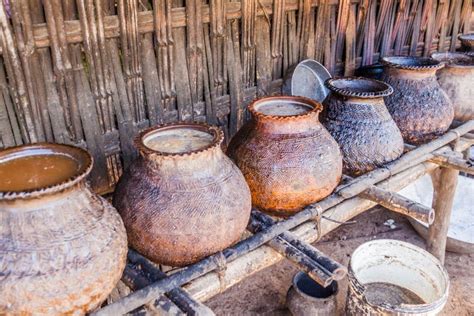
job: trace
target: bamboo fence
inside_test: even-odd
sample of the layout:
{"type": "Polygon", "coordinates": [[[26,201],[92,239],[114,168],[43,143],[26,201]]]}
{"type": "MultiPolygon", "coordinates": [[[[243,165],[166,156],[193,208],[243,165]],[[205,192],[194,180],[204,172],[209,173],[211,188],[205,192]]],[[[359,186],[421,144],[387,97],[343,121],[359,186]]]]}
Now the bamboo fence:
{"type": "Polygon", "coordinates": [[[87,148],[94,155],[95,165],[91,179],[93,187],[100,193],[111,191],[122,171],[136,155],[132,139],[141,130],[151,125],[175,121],[204,121],[221,126],[228,137],[232,136],[247,118],[246,105],[255,97],[280,93],[283,75],[288,67],[303,59],[312,58],[322,62],[334,75],[351,75],[358,66],[375,63],[381,55],[428,55],[434,51],[452,51],[459,47],[458,34],[470,32],[473,5],[471,0],[208,0],[3,0],[0,5],[0,148],[40,141],[72,144],[87,148]]]}

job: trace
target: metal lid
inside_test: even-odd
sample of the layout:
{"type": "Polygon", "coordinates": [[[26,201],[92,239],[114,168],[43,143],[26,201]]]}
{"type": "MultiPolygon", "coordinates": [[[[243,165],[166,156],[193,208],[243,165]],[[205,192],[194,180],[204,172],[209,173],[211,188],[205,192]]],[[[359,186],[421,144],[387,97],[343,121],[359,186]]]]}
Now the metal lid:
{"type": "Polygon", "coordinates": [[[316,61],[311,59],[307,59],[299,63],[287,71],[282,89],[284,94],[296,96],[301,96],[309,98],[319,102],[323,101],[330,92],[324,84],[326,80],[331,78],[331,74],[329,72],[323,65],[316,61]]]}

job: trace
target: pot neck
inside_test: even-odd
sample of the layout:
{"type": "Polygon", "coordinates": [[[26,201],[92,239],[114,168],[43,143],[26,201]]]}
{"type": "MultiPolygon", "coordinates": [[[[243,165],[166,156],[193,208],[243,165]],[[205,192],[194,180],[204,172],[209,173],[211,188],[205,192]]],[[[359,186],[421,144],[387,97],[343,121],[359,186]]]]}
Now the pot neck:
{"type": "Polygon", "coordinates": [[[384,105],[384,101],[383,97],[365,98],[355,97],[351,97],[339,96],[337,97],[341,99],[345,102],[343,103],[363,104],[373,105],[375,106],[380,105],[384,105]]]}
{"type": "Polygon", "coordinates": [[[201,151],[177,155],[162,155],[151,152],[140,152],[141,157],[146,163],[151,165],[153,169],[162,170],[173,170],[177,172],[189,172],[191,173],[196,171],[197,167],[202,166],[209,166],[214,164],[216,160],[222,159],[224,155],[221,146],[213,146],[201,151]]]}
{"type": "Polygon", "coordinates": [[[414,70],[406,69],[402,69],[391,67],[386,67],[386,72],[388,76],[391,76],[407,80],[424,80],[430,78],[434,78],[436,74],[436,69],[418,69],[414,70]]]}
{"type": "MultiPolygon", "coordinates": [[[[50,192],[33,196],[19,197],[12,199],[0,199],[0,212],[24,212],[41,209],[46,210],[57,209],[52,207],[48,207],[48,205],[61,203],[62,200],[70,199],[72,195],[81,194],[91,195],[92,194],[85,180],[79,182],[67,187],[60,191],[50,192]]],[[[61,209],[57,210],[61,212],[61,209]]]]}

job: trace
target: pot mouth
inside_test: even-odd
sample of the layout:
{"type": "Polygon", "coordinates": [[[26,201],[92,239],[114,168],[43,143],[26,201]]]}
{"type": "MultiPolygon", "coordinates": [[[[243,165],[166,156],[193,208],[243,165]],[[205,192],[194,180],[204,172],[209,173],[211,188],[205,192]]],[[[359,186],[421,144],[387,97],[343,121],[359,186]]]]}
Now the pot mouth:
{"type": "Polygon", "coordinates": [[[338,291],[338,284],[336,281],[332,281],[327,287],[323,287],[315,281],[307,274],[301,271],[298,271],[293,278],[292,284],[296,291],[297,291],[302,295],[312,300],[324,300],[336,295],[337,295],[338,291]]]}
{"type": "Polygon", "coordinates": [[[374,98],[378,98],[388,96],[393,93],[393,88],[386,83],[378,80],[368,78],[360,77],[344,77],[342,78],[336,78],[328,79],[325,83],[326,87],[335,93],[343,96],[352,97],[365,98],[369,99],[374,98]]]}
{"type": "Polygon", "coordinates": [[[248,107],[249,112],[257,119],[282,120],[291,120],[298,118],[305,117],[322,111],[322,105],[314,100],[305,97],[297,96],[273,96],[271,97],[266,97],[253,101],[248,107]]]}
{"type": "Polygon", "coordinates": [[[432,53],[431,57],[443,63],[448,67],[455,68],[474,68],[474,58],[471,56],[467,54],[461,53],[456,53],[447,52],[443,53],[432,53]]]}
{"type": "Polygon", "coordinates": [[[463,34],[459,35],[459,37],[458,38],[462,41],[471,43],[471,45],[474,45],[474,33],[469,33],[471,34],[463,34]]]}
{"type": "Polygon", "coordinates": [[[156,155],[161,156],[176,157],[189,155],[203,152],[220,146],[224,138],[223,132],[220,128],[202,123],[190,123],[182,122],[156,126],[143,131],[136,138],[135,143],[140,152],[146,155],[156,155]]]}
{"type": "Polygon", "coordinates": [[[91,170],[93,165],[93,158],[86,150],[73,146],[60,144],[46,143],[37,143],[30,145],[26,145],[8,148],[0,152],[0,177],[2,180],[0,183],[0,200],[8,200],[32,198],[47,194],[56,193],[73,186],[84,180],[91,170]]]}
{"type": "Polygon", "coordinates": [[[380,60],[383,65],[386,66],[399,69],[412,70],[418,71],[429,70],[436,70],[444,67],[444,64],[439,61],[429,57],[405,56],[392,56],[390,57],[384,57],[380,60]]]}

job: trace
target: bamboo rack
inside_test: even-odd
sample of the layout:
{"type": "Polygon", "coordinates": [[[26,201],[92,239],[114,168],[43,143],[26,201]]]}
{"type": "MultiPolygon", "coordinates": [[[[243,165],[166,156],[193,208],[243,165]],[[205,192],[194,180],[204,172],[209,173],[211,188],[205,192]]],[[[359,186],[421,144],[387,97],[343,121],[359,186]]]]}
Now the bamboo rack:
{"type": "Polygon", "coordinates": [[[221,126],[229,139],[247,118],[246,105],[256,97],[280,93],[283,75],[290,66],[306,58],[313,58],[323,63],[333,75],[351,75],[357,67],[375,62],[381,56],[398,54],[427,55],[435,51],[454,51],[459,45],[458,34],[471,32],[472,0],[240,0],[191,0],[9,0],[0,2],[0,148],[40,141],[74,144],[86,148],[94,155],[95,166],[91,177],[93,188],[100,193],[111,192],[121,172],[137,156],[132,140],[138,132],[151,125],[176,121],[204,121],[221,126]]]}
{"type": "MultiPolygon", "coordinates": [[[[399,211],[400,204],[393,199],[394,194],[390,194],[388,198],[381,194],[374,194],[374,187],[383,192],[397,191],[426,174],[440,170],[439,183],[451,181],[452,185],[435,187],[436,192],[434,200],[436,217],[429,229],[430,238],[427,242],[428,249],[443,262],[451,208],[456,186],[456,180],[450,180],[460,172],[456,168],[430,161],[435,152],[461,152],[474,144],[474,140],[460,137],[474,130],[474,120],[471,120],[427,144],[414,148],[395,161],[357,178],[351,179],[337,188],[334,193],[318,203],[310,205],[291,217],[276,222],[254,209],[249,229],[255,233],[234,246],[178,271],[165,278],[152,283],[113,303],[108,305],[93,313],[94,315],[123,314],[141,307],[149,302],[161,300],[163,294],[173,291],[187,283],[185,288],[196,299],[202,301],[207,299],[256,272],[286,257],[300,268],[308,272],[317,281],[322,284],[327,284],[331,280],[321,279],[321,275],[312,275],[314,265],[304,260],[304,256],[312,257],[317,251],[306,243],[313,241],[378,203],[393,204],[390,208],[399,211]],[[297,244],[302,254],[296,253],[292,247],[297,244]]],[[[417,217],[413,213],[405,212],[406,216],[417,217]]],[[[410,210],[410,202],[404,206],[410,210]]],[[[337,263],[326,264],[337,267],[337,263]]],[[[321,258],[325,255],[317,254],[321,258]]]]}

